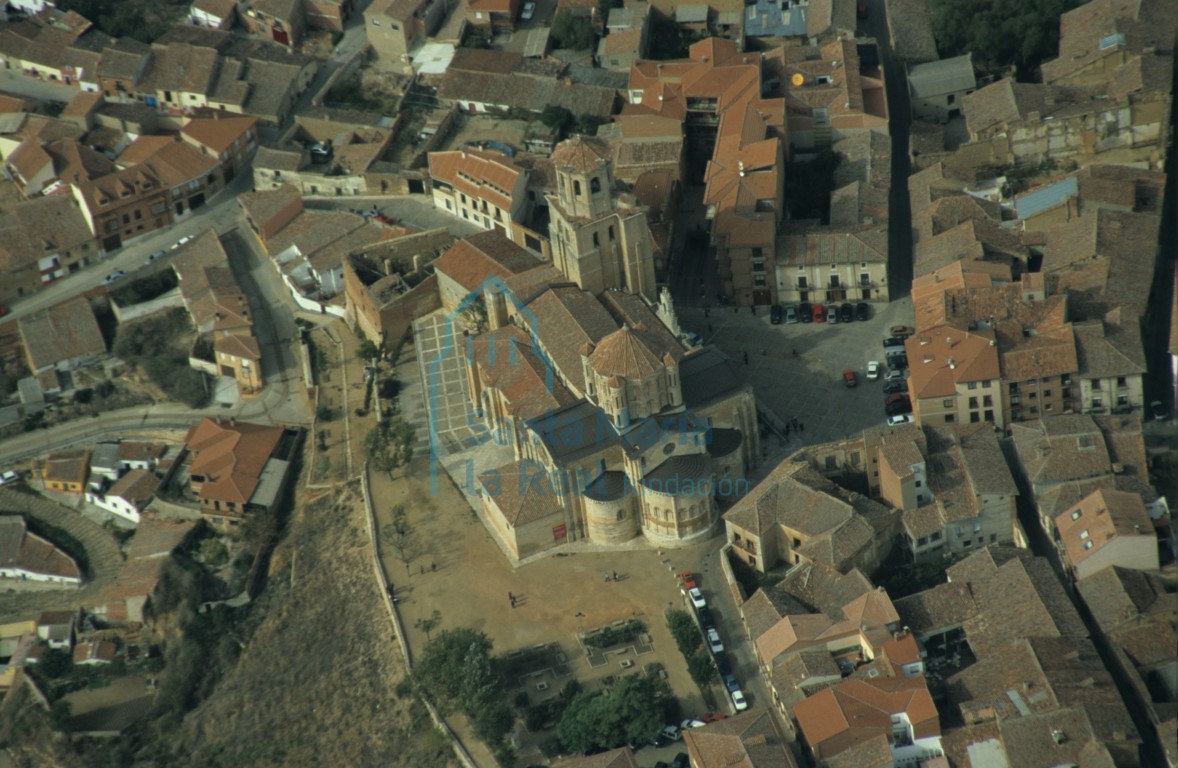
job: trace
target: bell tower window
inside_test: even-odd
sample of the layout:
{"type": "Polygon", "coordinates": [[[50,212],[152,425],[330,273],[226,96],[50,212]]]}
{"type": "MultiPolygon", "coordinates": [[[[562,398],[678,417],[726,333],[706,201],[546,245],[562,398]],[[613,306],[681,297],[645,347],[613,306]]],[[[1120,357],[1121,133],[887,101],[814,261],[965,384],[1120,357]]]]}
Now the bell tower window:
{"type": "Polygon", "coordinates": [[[601,192],[601,183],[599,177],[593,177],[590,181],[590,190],[591,194],[595,194],[601,192]]]}

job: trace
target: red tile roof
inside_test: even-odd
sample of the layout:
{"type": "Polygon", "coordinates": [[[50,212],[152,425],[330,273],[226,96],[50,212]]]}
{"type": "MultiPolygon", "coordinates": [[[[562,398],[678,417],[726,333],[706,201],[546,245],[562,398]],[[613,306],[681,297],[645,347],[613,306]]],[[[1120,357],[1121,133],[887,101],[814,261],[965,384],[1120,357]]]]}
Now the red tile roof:
{"type": "Polygon", "coordinates": [[[202,499],[226,501],[242,505],[248,502],[259,482],[263,469],[281,443],[283,436],[283,428],[249,423],[217,420],[206,417],[190,429],[186,438],[186,445],[192,456],[189,473],[206,477],[199,493],[202,499]]]}

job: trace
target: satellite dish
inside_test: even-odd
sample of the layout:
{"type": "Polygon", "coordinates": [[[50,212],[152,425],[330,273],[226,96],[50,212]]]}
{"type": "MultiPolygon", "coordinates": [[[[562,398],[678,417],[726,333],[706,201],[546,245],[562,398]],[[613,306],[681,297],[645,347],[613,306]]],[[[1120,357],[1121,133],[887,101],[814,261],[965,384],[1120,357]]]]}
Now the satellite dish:
{"type": "Polygon", "coordinates": [[[800,87],[804,82],[804,77],[801,73],[796,73],[791,76],[791,84],[796,87],[800,87]]]}

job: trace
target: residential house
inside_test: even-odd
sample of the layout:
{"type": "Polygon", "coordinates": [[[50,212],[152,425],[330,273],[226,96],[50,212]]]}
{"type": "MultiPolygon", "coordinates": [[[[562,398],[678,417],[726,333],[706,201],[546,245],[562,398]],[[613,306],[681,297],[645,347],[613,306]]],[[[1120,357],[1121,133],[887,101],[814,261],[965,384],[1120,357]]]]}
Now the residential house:
{"type": "Polygon", "coordinates": [[[129,167],[89,179],[82,177],[70,182],[70,189],[88,222],[91,230],[100,241],[104,250],[115,250],[128,242],[172,223],[173,217],[168,188],[151,167],[145,165],[129,167]]]}
{"type": "Polygon", "coordinates": [[[73,664],[81,666],[98,666],[112,663],[118,655],[118,646],[113,640],[96,639],[78,642],[73,651],[73,664]]]}
{"type": "Polygon", "coordinates": [[[281,146],[259,148],[254,160],[255,189],[275,188],[281,185],[293,185],[306,195],[360,195],[371,194],[369,178],[389,148],[393,132],[388,129],[387,120],[381,120],[381,125],[353,131],[341,131],[323,143],[314,145],[318,151],[312,151],[312,147],[289,143],[281,146]]]}
{"type": "Polygon", "coordinates": [[[306,24],[304,0],[238,0],[238,14],[243,27],[251,34],[264,36],[281,45],[292,47],[297,47],[302,38],[306,24]]]}
{"type": "Polygon", "coordinates": [[[221,30],[229,30],[233,26],[237,16],[237,7],[236,0],[195,0],[188,10],[187,23],[198,26],[221,30]]]}
{"type": "Polygon", "coordinates": [[[260,346],[253,332],[252,312],[248,298],[238,283],[216,231],[209,229],[185,246],[185,251],[171,262],[177,276],[182,299],[195,327],[207,339],[211,334],[213,359],[200,368],[211,374],[233,378],[243,396],[259,395],[264,384],[260,346]]]}
{"type": "Polygon", "coordinates": [[[35,622],[30,620],[0,624],[0,690],[7,691],[17,682],[17,672],[28,663],[35,663],[36,648],[38,641],[35,622]]]}
{"type": "Polygon", "coordinates": [[[117,456],[120,468],[124,470],[156,470],[167,453],[167,446],[161,443],[123,441],[118,444],[117,456]]]}
{"type": "Polygon", "coordinates": [[[279,185],[273,189],[244,193],[237,197],[247,222],[265,246],[304,210],[302,197],[298,189],[291,185],[279,185]]]}
{"type": "Polygon", "coordinates": [[[798,768],[786,738],[771,711],[759,706],[725,719],[683,731],[683,744],[693,768],[725,768],[734,764],[751,768],[798,768]]]}
{"type": "MultiPolygon", "coordinates": [[[[548,106],[562,107],[577,115],[587,115],[604,119],[613,114],[617,100],[617,91],[610,87],[575,82],[567,74],[568,66],[552,58],[532,59],[512,52],[467,48],[458,48],[442,76],[437,80],[437,97],[444,102],[455,104],[464,111],[480,113],[501,112],[517,109],[539,114],[548,106]]],[[[499,4],[523,3],[518,0],[487,0],[499,4]]],[[[468,13],[487,13],[468,3],[468,13]]]]}
{"type": "Polygon", "coordinates": [[[429,274],[439,256],[455,241],[446,229],[440,228],[408,235],[376,244],[344,258],[343,265],[346,317],[366,338],[381,342],[388,349],[395,348],[409,333],[414,319],[441,307],[441,293],[437,284],[442,276],[429,274]]]}
{"type": "Polygon", "coordinates": [[[633,64],[647,57],[651,24],[651,5],[644,0],[630,0],[623,5],[610,8],[606,28],[606,33],[598,42],[596,53],[596,63],[601,67],[614,70],[629,71],[633,64]]]}
{"type": "Polygon", "coordinates": [[[480,28],[492,33],[514,31],[523,4],[521,0],[468,0],[465,13],[467,23],[474,27],[480,28]]]}
{"type": "Polygon", "coordinates": [[[104,491],[86,493],[87,501],[102,509],[117,515],[136,524],[140,522],[142,513],[153,500],[161,483],[160,479],[151,470],[135,469],[130,471],[104,491]]]}
{"type": "Polygon", "coordinates": [[[851,38],[818,45],[788,46],[780,50],[783,58],[781,87],[784,88],[788,121],[787,133],[791,154],[819,151],[848,136],[867,131],[886,133],[888,122],[887,104],[883,88],[883,72],[873,46],[864,46],[872,53],[868,58],[860,55],[861,44],[851,38]]]}
{"type": "Polygon", "coordinates": [[[850,749],[858,749],[865,743],[878,740],[890,748],[893,763],[904,764],[929,760],[943,755],[940,720],[924,676],[846,680],[815,694],[794,706],[794,712],[806,752],[816,761],[824,761],[850,749]]]}
{"type": "Polygon", "coordinates": [[[16,202],[0,215],[0,270],[6,278],[0,282],[0,303],[9,304],[24,296],[32,295],[57,279],[81,269],[100,257],[102,252],[77,203],[69,195],[52,195],[16,202]]]}
{"type": "Polygon", "coordinates": [[[570,757],[561,759],[553,764],[553,768],[638,768],[638,763],[633,751],[626,746],[592,755],[570,757]]]}
{"type": "Polygon", "coordinates": [[[410,66],[409,55],[428,38],[434,35],[446,18],[447,4],[439,0],[379,0],[364,10],[366,37],[377,58],[383,62],[403,65],[407,70],[410,66]]]}
{"type": "Polygon", "coordinates": [[[133,629],[150,622],[153,617],[152,597],[166,563],[171,554],[188,536],[197,525],[191,521],[174,522],[145,519],[138,524],[126,550],[126,557],[118,568],[114,583],[102,591],[96,604],[87,606],[87,611],[96,615],[107,625],[128,626],[133,629]]]}
{"type": "MultiPolygon", "coordinates": [[[[505,280],[512,276],[524,274],[543,266],[543,261],[535,255],[512,242],[497,232],[488,232],[472,235],[458,240],[440,256],[434,264],[438,290],[442,308],[450,314],[468,305],[472,294],[477,295],[491,287],[484,284],[489,280],[505,280]]],[[[499,323],[492,321],[494,327],[498,327],[499,323]]],[[[516,297],[522,301],[526,296],[516,297]]]]}
{"type": "Polygon", "coordinates": [[[354,9],[353,0],[306,0],[305,11],[309,27],[328,30],[334,32],[343,32],[346,21],[354,9]]]}
{"type": "Polygon", "coordinates": [[[887,27],[893,51],[898,58],[910,63],[935,61],[939,58],[927,0],[886,0],[882,9],[885,14],[887,27]]]}
{"type": "Polygon", "coordinates": [[[117,481],[122,473],[122,469],[118,457],[119,444],[115,442],[100,442],[95,447],[90,456],[89,469],[89,477],[91,486],[100,489],[117,481]]]}
{"type": "Polygon", "coordinates": [[[70,650],[73,644],[79,616],[79,611],[43,611],[36,620],[36,628],[37,636],[51,648],[70,650]]]}
{"type": "Polygon", "coordinates": [[[81,586],[83,574],[73,559],[50,542],[28,531],[24,518],[19,516],[1,516],[0,521],[0,578],[52,584],[62,586],[81,586]]]}
{"type": "Polygon", "coordinates": [[[961,117],[962,98],[977,89],[971,52],[957,57],[908,66],[907,78],[912,115],[918,119],[945,122],[952,118],[961,117]]]}
{"type": "Polygon", "coordinates": [[[967,331],[944,325],[922,331],[905,341],[905,354],[909,362],[908,388],[916,421],[919,425],[965,424],[987,422],[1005,428],[1007,409],[997,347],[992,330],[967,331]]]}
{"type": "Polygon", "coordinates": [[[813,226],[808,228],[791,228],[790,234],[780,239],[777,265],[778,299],[784,303],[823,301],[830,304],[871,300],[887,301],[887,232],[883,227],[856,227],[851,231],[841,231],[837,228],[813,226]]]}
{"type": "Polygon", "coordinates": [[[876,501],[838,486],[811,467],[805,455],[795,455],[781,464],[723,515],[732,552],[748,565],[763,573],[782,561],[792,564],[818,562],[843,571],[855,566],[871,573],[886,559],[896,532],[899,514],[876,501]]]}
{"type": "Polygon", "coordinates": [[[290,460],[298,442],[298,435],[294,430],[235,421],[206,418],[189,429],[184,443],[189,454],[188,479],[190,495],[200,503],[202,514],[209,523],[220,529],[237,529],[251,514],[269,514],[282,502],[290,479],[290,460]]]}
{"type": "Polygon", "coordinates": [[[66,372],[92,363],[107,354],[106,344],[88,299],[84,296],[77,297],[24,317],[17,321],[28,369],[35,374],[51,369],[66,372]]]}
{"type": "Polygon", "coordinates": [[[1071,571],[1074,579],[1080,580],[1112,566],[1145,570],[1157,570],[1159,566],[1158,539],[1153,523],[1140,495],[1103,487],[1093,492],[1069,509],[1055,516],[1053,529],[1062,560],[1071,571]]]}
{"type": "Polygon", "coordinates": [[[515,230],[530,212],[526,193],[527,173],[507,156],[498,152],[463,148],[455,151],[431,152],[428,157],[431,190],[435,207],[473,223],[483,229],[497,231],[509,240],[522,243],[522,233],[515,230]]]}
{"type": "Polygon", "coordinates": [[[33,477],[41,480],[46,490],[51,492],[83,494],[85,490],[89,467],[90,451],[81,449],[70,449],[49,453],[44,459],[35,459],[33,463],[33,477]]]}
{"type": "MultiPolygon", "coordinates": [[[[103,49],[96,71],[97,75],[98,89],[106,99],[121,103],[133,101],[141,95],[140,87],[151,63],[152,49],[150,45],[131,38],[124,37],[118,39],[103,49]]],[[[199,4],[210,0],[198,0],[199,4]]]]}
{"type": "Polygon", "coordinates": [[[239,116],[220,110],[210,110],[206,112],[197,111],[197,116],[185,122],[180,133],[182,139],[202,152],[216,159],[226,185],[239,174],[247,170],[258,147],[257,119],[250,116],[239,116]]]}
{"type": "Polygon", "coordinates": [[[773,304],[776,300],[776,234],[784,213],[782,167],[785,155],[785,101],[763,98],[762,59],[741,53],[733,41],[712,38],[692,45],[688,60],[672,62],[638,61],[631,67],[628,100],[621,115],[666,116],[682,122],[688,155],[710,158],[702,177],[705,184],[704,202],[711,224],[711,240],[716,249],[723,294],[739,305],[773,304]]]}
{"type": "Polygon", "coordinates": [[[206,154],[175,136],[141,136],[134,141],[118,156],[117,163],[125,168],[135,167],[148,169],[166,190],[173,210],[174,219],[179,219],[203,205],[223,187],[224,183],[219,174],[219,162],[217,158],[206,154]]]}

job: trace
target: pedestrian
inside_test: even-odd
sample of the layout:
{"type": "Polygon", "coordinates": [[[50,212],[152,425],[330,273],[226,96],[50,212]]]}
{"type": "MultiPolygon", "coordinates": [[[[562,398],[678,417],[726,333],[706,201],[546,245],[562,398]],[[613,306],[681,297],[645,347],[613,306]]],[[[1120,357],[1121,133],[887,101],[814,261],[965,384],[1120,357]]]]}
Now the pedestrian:
{"type": "Polygon", "coordinates": [[[784,435],[787,439],[788,438],[790,433],[790,425],[787,423],[784,428],[784,435]]]}
{"type": "Polygon", "coordinates": [[[607,571],[605,572],[604,573],[604,580],[607,582],[611,581],[610,580],[610,575],[608,571],[607,571]]]}
{"type": "Polygon", "coordinates": [[[792,349],[792,355],[795,359],[797,357],[797,353],[796,348],[794,349],[792,349]]]}
{"type": "Polygon", "coordinates": [[[799,422],[799,431],[804,432],[804,422],[799,422]]]}
{"type": "Polygon", "coordinates": [[[424,565],[421,565],[420,568],[420,574],[423,575],[424,573],[424,565]]]}
{"type": "Polygon", "coordinates": [[[516,606],[516,598],[513,596],[511,599],[511,607],[514,609],[516,606]]]}
{"type": "Polygon", "coordinates": [[[616,571],[617,570],[613,571],[613,581],[616,582],[618,581],[618,575],[616,571]]]}
{"type": "Polygon", "coordinates": [[[739,312],[739,308],[738,306],[734,306],[734,314],[736,314],[739,312]]]}
{"type": "Polygon", "coordinates": [[[432,572],[436,572],[436,562],[432,562],[431,565],[431,570],[432,572]]]}
{"type": "Polygon", "coordinates": [[[747,365],[749,364],[749,357],[747,352],[743,352],[744,358],[744,364],[747,365]]]}
{"type": "Polygon", "coordinates": [[[514,603],[514,598],[515,600],[513,593],[509,591],[509,600],[513,601],[514,603]]]}
{"type": "Polygon", "coordinates": [[[708,333],[710,336],[713,332],[713,326],[709,323],[707,327],[708,329],[708,333]]]}

